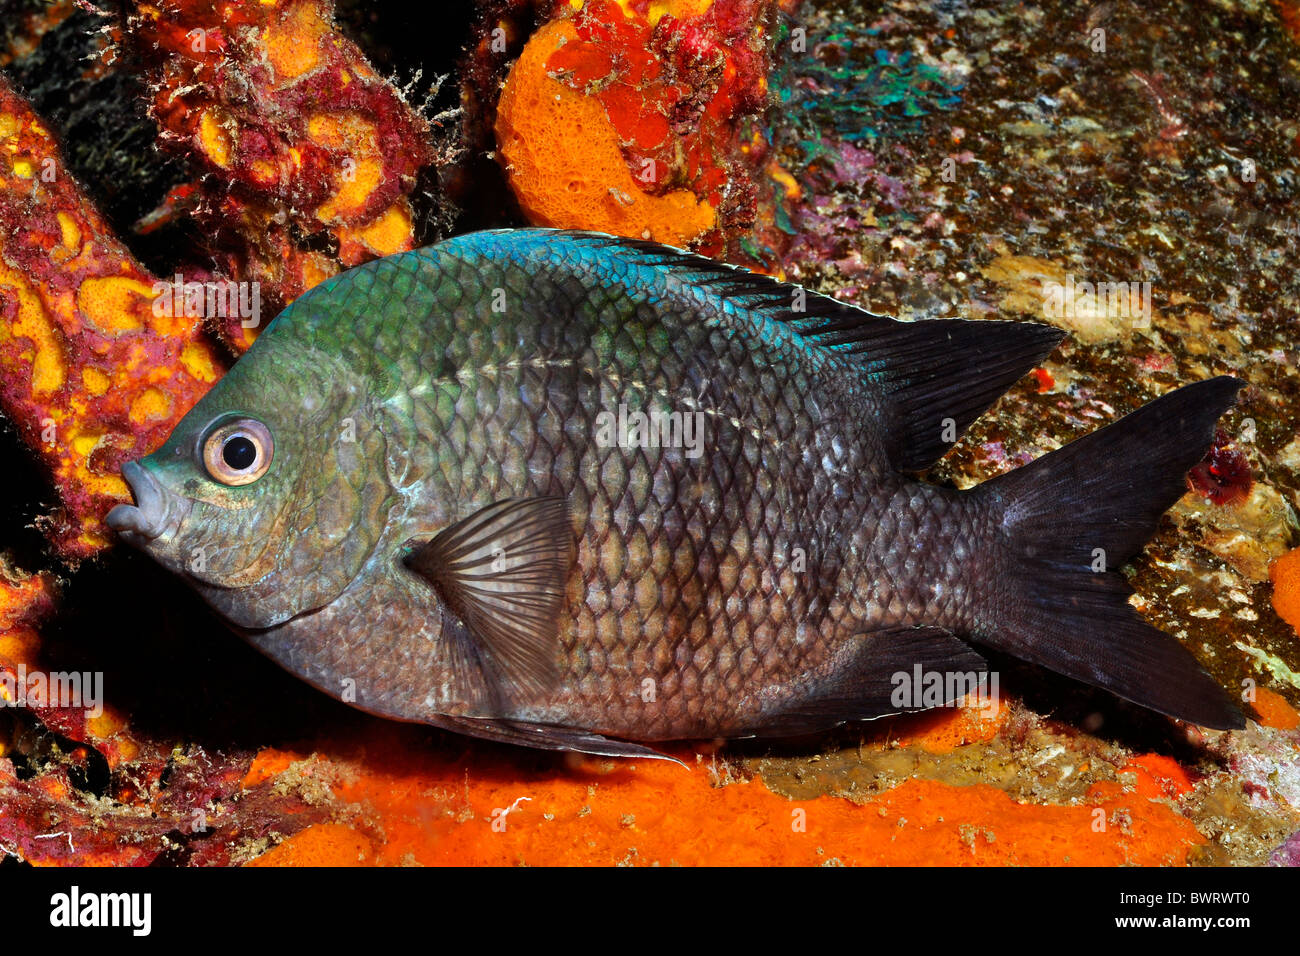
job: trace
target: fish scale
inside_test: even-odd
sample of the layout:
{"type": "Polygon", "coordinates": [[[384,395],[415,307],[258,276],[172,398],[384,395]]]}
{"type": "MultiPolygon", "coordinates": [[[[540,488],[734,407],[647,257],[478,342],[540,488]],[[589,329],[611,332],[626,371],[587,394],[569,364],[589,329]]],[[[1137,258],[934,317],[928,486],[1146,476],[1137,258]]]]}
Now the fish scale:
{"type": "MultiPolygon", "coordinates": [[[[114,526],[189,580],[260,649],[311,684],[373,713],[516,742],[605,753],[648,753],[630,740],[798,733],[929,704],[893,699],[898,676],[917,667],[967,673],[986,669],[970,641],[988,643],[1137,699],[1133,675],[1159,659],[1205,690],[1208,678],[1174,640],[1134,620],[1119,625],[1118,669],[1058,643],[1052,624],[1021,627],[1020,608],[1071,610],[1070,588],[1095,596],[1098,615],[1129,613],[1119,575],[1068,578],[1058,599],[1034,591],[1054,573],[1086,571],[1085,545],[1099,541],[1121,552],[1141,547],[1138,525],[1068,497],[1088,487],[1072,454],[1051,454],[1032,467],[967,493],[928,485],[909,475],[943,454],[953,437],[1059,341],[1057,332],[1027,323],[944,321],[904,324],[810,294],[802,311],[791,287],[662,247],[590,234],[519,230],[476,234],[374,262],[324,282],[284,311],[153,457],[125,472],[140,500],[109,517],[114,526]],[[227,421],[273,435],[274,452],[263,476],[231,488],[196,470],[194,453],[227,421]],[[699,416],[700,446],[601,442],[609,417],[639,410],[699,416]],[[1058,546],[1043,569],[1020,533],[1053,509],[1071,512],[1078,542],[1058,546]],[[214,561],[197,571],[185,553],[198,541],[214,549],[214,561]]],[[[1153,448],[1179,465],[1236,391],[1230,380],[1214,380],[1206,410],[1193,416],[1176,394],[1149,406],[1166,443],[1153,448]]],[[[1134,506],[1149,526],[1177,483],[1168,465],[1134,506]]],[[[1105,442],[1152,442],[1118,426],[1105,442]]],[[[1188,712],[1183,698],[1154,705],[1188,712]]]]}
{"type": "MultiPolygon", "coordinates": [[[[400,349],[376,348],[374,362],[400,367],[394,391],[445,390],[452,398],[455,422],[413,415],[414,447],[430,453],[413,468],[407,513],[392,525],[391,541],[428,533],[496,499],[553,493],[574,497],[579,572],[568,596],[576,612],[560,630],[564,694],[544,705],[526,701],[502,716],[546,723],[579,724],[620,737],[637,732],[663,738],[742,731],[775,703],[742,693],[745,688],[780,688],[822,663],[844,629],[853,627],[850,604],[827,597],[892,575],[864,564],[846,576],[847,543],[837,529],[857,527],[866,514],[824,466],[854,411],[829,396],[779,417],[776,407],[810,391],[786,356],[772,356],[763,368],[763,390],[723,387],[760,382],[759,361],[734,332],[655,316],[634,288],[600,296],[533,272],[524,287],[504,263],[472,270],[480,289],[505,289],[505,312],[480,311],[426,339],[455,362],[456,374],[432,377],[424,370],[441,363],[400,349]],[[598,412],[643,407],[662,394],[673,409],[687,409],[700,394],[709,451],[694,464],[677,449],[599,447],[595,441],[598,412]],[[808,564],[805,573],[782,575],[782,557],[802,544],[808,564]],[[677,491],[656,513],[644,507],[649,490],[664,481],[677,491]],[[665,355],[648,354],[651,322],[676,343],[665,355]],[[521,305],[538,298],[562,328],[549,327],[521,305]],[[565,454],[579,464],[572,472],[554,471],[554,461],[565,454]],[[592,347],[602,328],[613,328],[603,353],[592,347]],[[637,582],[654,600],[645,608],[635,594],[637,582]],[[645,680],[653,680],[654,701],[646,701],[645,680]],[[761,571],[771,568],[769,587],[761,586],[761,571]],[[751,587],[740,589],[742,568],[751,587]],[[673,562],[685,542],[685,560],[673,562]],[[544,411],[524,416],[526,405],[544,411]],[[829,424],[816,431],[814,416],[829,424]]],[[[396,686],[375,686],[358,678],[359,704],[409,716],[412,703],[427,696],[426,675],[411,674],[396,686]]],[[[401,296],[403,307],[418,315],[448,282],[463,294],[471,280],[445,253],[427,271],[440,279],[431,291],[401,296]]],[[[388,285],[377,271],[362,303],[344,300],[345,311],[392,313],[392,305],[371,291],[388,285]]],[[[437,702],[433,711],[473,716],[452,700],[437,702]]],[[[887,588],[882,607],[917,604],[887,588]]],[[[869,623],[910,623],[876,612],[869,623]]],[[[386,322],[380,342],[401,340],[386,322]]],[[[302,324],[319,329],[322,320],[307,315],[302,324]]],[[[354,659],[347,672],[367,673],[354,659]]],[[[849,456],[839,468],[862,467],[849,456]]],[[[290,630],[314,628],[307,620],[290,630]]]]}

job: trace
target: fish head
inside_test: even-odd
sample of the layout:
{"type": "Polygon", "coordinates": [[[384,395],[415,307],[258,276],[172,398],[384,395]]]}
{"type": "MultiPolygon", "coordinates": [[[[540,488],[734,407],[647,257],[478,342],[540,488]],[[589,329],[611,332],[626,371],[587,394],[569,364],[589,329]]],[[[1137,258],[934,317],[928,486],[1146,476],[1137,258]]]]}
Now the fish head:
{"type": "Polygon", "coordinates": [[[189,582],[227,621],[246,630],[266,629],[332,602],[355,578],[379,540],[393,498],[384,467],[384,438],[378,427],[370,427],[364,381],[335,358],[282,340],[259,342],[182,419],[162,447],[149,456],[125,464],[122,469],[135,503],[114,507],[105,520],[122,538],[189,582]]]}

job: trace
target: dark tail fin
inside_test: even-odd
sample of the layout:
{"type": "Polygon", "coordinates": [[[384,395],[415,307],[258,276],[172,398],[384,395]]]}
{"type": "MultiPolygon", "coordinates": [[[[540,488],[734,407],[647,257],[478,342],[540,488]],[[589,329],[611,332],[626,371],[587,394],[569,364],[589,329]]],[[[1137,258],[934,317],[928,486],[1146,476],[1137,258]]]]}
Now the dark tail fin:
{"type": "Polygon", "coordinates": [[[1000,510],[1006,543],[1001,566],[1006,581],[999,604],[978,616],[975,636],[989,645],[1173,717],[1218,730],[1244,727],[1244,717],[1225,691],[1175,638],[1144,623],[1127,601],[1132,592],[1118,568],[1140,551],[1155,529],[1159,516],[1186,491],[1186,472],[1201,460],[1212,441],[1216,423],[1245,383],[1225,376],[1179,388],[1116,422],[980,487],[1000,510]]]}

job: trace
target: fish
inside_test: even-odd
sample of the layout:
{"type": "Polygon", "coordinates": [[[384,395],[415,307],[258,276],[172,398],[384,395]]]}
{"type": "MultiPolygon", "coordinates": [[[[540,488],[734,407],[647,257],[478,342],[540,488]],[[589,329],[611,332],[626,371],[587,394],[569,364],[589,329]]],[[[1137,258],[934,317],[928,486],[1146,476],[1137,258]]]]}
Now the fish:
{"type": "Polygon", "coordinates": [[[956,691],[899,699],[900,675],[989,678],[989,653],[1006,653],[1171,717],[1218,730],[1244,727],[1242,711],[1179,641],[1142,620],[1120,568],[1141,551],[1244,383],[1224,375],[1184,386],[1023,466],[962,491],[920,478],[996,400],[1061,344],[1063,331],[1030,321],[942,318],[902,322],[766,276],[647,241],[573,231],[521,229],[477,232],[367,263],[322,282],[282,311],[155,452],[121,468],[135,500],[105,516],[119,536],[189,583],[246,640],[303,681],[368,713],[528,747],[616,756],[661,756],[657,741],[812,735],[851,721],[954,703],[956,691]]]}

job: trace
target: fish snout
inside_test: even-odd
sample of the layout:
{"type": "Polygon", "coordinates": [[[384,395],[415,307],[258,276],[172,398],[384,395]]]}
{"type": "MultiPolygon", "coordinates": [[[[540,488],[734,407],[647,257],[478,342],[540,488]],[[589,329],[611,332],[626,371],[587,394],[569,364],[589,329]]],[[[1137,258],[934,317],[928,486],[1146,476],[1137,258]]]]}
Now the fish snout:
{"type": "Polygon", "coordinates": [[[131,490],[135,505],[117,505],[106,515],[105,522],[126,541],[137,546],[145,546],[160,538],[175,533],[187,510],[176,496],[168,492],[149,470],[135,460],[122,465],[121,473],[131,490]]]}

